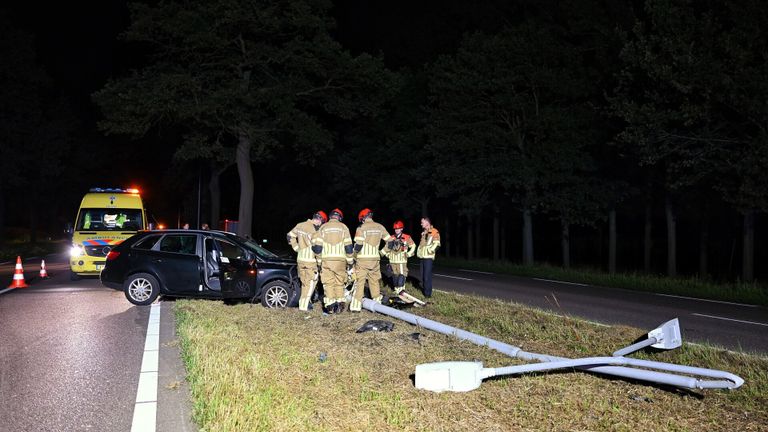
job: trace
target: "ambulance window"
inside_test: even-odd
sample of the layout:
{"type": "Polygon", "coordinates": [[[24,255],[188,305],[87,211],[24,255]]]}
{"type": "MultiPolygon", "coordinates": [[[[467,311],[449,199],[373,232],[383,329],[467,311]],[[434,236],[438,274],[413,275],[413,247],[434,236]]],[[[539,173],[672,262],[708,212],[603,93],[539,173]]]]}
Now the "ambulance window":
{"type": "Polygon", "coordinates": [[[152,235],[144,238],[137,242],[132,248],[148,250],[153,248],[157,241],[160,237],[160,235],[152,235]]]}

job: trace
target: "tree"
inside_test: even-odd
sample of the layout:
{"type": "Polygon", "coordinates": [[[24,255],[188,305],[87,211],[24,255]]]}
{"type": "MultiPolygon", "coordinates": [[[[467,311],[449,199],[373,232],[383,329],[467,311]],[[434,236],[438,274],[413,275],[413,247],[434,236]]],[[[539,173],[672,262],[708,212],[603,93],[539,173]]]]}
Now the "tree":
{"type": "Polygon", "coordinates": [[[454,191],[465,210],[471,212],[479,200],[505,198],[523,214],[523,261],[527,266],[533,264],[532,214],[542,209],[547,193],[565,176],[575,171],[582,162],[582,149],[586,142],[578,132],[584,117],[587,76],[583,71],[577,49],[567,42],[562,29],[552,25],[530,22],[494,35],[474,34],[467,36],[455,56],[443,56],[434,66],[430,83],[430,97],[428,125],[429,147],[437,163],[436,180],[439,190],[454,191]]]}
{"type": "MultiPolygon", "coordinates": [[[[625,66],[620,77],[620,84],[613,100],[615,110],[628,124],[619,137],[628,153],[635,154],[640,164],[656,166],[662,170],[667,191],[666,206],[668,233],[668,274],[676,275],[676,201],[691,188],[713,187],[724,192],[724,198],[737,204],[745,216],[745,229],[751,226],[750,211],[766,201],[764,189],[750,187],[765,169],[762,153],[765,146],[766,111],[764,101],[768,92],[762,78],[766,72],[765,35],[759,20],[766,15],[759,2],[719,3],[702,3],[690,1],[648,0],[645,5],[646,19],[637,24],[621,55],[625,66]],[[722,185],[721,178],[731,178],[731,186],[722,185]]],[[[748,248],[751,236],[746,235],[744,263],[749,263],[751,252],[748,248]]],[[[744,279],[752,279],[745,268],[744,279]]]]}
{"type": "Polygon", "coordinates": [[[189,132],[208,131],[207,139],[186,141],[186,155],[207,158],[212,136],[224,147],[232,150],[240,181],[239,235],[250,235],[252,228],[251,218],[254,190],[252,161],[266,161],[278,149],[288,146],[294,150],[294,162],[306,162],[333,146],[333,135],[327,126],[328,116],[344,118],[374,113],[389,85],[389,75],[378,60],[367,55],[353,57],[330,37],[329,1],[305,0],[275,3],[266,1],[222,0],[210,1],[194,0],[184,2],[162,1],[154,6],[132,3],[132,23],[124,35],[125,39],[147,49],[147,64],[128,76],[113,80],[93,96],[106,116],[99,126],[106,132],[143,136],[151,129],[165,125],[187,128],[189,132]]]}

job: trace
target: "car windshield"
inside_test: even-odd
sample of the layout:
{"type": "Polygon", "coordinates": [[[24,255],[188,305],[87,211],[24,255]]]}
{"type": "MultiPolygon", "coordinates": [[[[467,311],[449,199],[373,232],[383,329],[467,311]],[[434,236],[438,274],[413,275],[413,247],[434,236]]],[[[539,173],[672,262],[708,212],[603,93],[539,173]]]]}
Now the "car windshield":
{"type": "Polygon", "coordinates": [[[279,256],[264,248],[254,241],[253,240],[230,234],[228,234],[228,237],[234,237],[237,241],[243,245],[248,249],[256,254],[259,258],[267,260],[277,258],[279,256]]]}
{"type": "Polygon", "coordinates": [[[144,229],[142,214],[141,209],[109,208],[82,208],[79,214],[76,226],[76,230],[110,231],[136,231],[144,229]]]}

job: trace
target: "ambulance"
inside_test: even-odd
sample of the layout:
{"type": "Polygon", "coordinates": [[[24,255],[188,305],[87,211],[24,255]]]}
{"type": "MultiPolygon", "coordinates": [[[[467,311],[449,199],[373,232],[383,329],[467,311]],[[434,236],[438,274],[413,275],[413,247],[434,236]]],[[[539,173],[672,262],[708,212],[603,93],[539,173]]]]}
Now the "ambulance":
{"type": "Polygon", "coordinates": [[[83,198],[76,218],[72,233],[72,245],[70,255],[71,280],[77,280],[84,276],[98,276],[106,261],[106,257],[113,247],[147,227],[146,213],[138,189],[98,188],[92,188],[83,198]]]}

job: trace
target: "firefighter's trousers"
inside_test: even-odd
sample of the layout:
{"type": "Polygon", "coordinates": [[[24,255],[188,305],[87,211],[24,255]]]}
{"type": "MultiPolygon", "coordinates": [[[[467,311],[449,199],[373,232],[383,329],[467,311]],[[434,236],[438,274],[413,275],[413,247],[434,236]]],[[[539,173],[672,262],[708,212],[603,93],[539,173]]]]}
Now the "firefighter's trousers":
{"type": "Polygon", "coordinates": [[[322,264],[321,279],[323,284],[324,294],[324,304],[327,306],[336,302],[345,302],[344,289],[347,280],[346,265],[346,260],[323,260],[322,264]]]}
{"type": "Polygon", "coordinates": [[[362,299],[364,295],[366,281],[367,281],[371,296],[374,301],[381,302],[382,298],[380,291],[381,275],[379,260],[358,260],[355,265],[355,276],[356,276],[353,299],[350,304],[350,310],[359,312],[362,308],[362,299]]]}
{"type": "Polygon", "coordinates": [[[314,291],[317,285],[319,278],[317,264],[309,262],[298,262],[297,266],[299,278],[301,282],[301,294],[299,300],[299,309],[303,311],[307,311],[314,291]]]}
{"type": "Polygon", "coordinates": [[[404,290],[405,284],[407,278],[408,272],[408,268],[407,263],[390,263],[390,267],[393,275],[393,288],[397,294],[404,290]]]}

